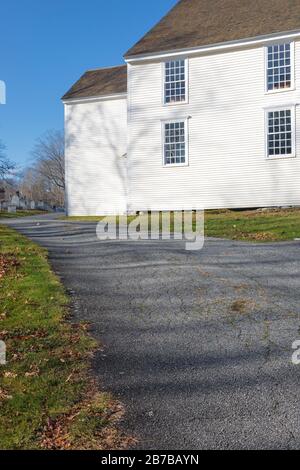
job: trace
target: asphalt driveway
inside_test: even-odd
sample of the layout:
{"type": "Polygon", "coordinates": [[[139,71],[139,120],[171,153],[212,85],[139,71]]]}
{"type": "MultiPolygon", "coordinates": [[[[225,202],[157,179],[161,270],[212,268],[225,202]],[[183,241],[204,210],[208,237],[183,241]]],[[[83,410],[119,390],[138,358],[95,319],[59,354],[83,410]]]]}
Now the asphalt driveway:
{"type": "Polygon", "coordinates": [[[300,337],[300,242],[261,245],[209,239],[201,252],[187,252],[181,242],[98,242],[95,233],[95,224],[71,223],[57,220],[52,215],[5,222],[49,249],[51,263],[67,288],[72,293],[75,319],[92,322],[93,333],[103,345],[94,362],[94,369],[102,387],[121,399],[127,409],[124,428],[139,438],[138,448],[150,450],[223,449],[300,449],[300,367],[292,364],[292,343],[300,337]]]}

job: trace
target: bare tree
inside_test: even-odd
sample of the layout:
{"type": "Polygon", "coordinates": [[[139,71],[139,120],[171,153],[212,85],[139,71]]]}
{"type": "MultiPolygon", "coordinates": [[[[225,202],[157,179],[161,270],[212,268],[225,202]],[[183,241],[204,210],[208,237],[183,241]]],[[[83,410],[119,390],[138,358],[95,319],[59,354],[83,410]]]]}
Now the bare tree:
{"type": "Polygon", "coordinates": [[[48,131],[46,134],[38,139],[36,144],[32,153],[35,160],[35,168],[38,173],[49,182],[50,187],[56,187],[61,190],[65,190],[65,170],[64,147],[64,134],[60,131],[48,131]]]}
{"type": "Polygon", "coordinates": [[[15,169],[16,165],[8,159],[5,153],[5,148],[4,144],[0,141],[0,180],[3,180],[13,173],[11,172],[15,169]]]}
{"type": "Polygon", "coordinates": [[[42,201],[52,206],[56,206],[63,207],[64,203],[64,190],[49,182],[49,179],[42,175],[38,169],[34,166],[25,169],[19,179],[19,189],[23,196],[30,200],[38,201],[42,201]]]}

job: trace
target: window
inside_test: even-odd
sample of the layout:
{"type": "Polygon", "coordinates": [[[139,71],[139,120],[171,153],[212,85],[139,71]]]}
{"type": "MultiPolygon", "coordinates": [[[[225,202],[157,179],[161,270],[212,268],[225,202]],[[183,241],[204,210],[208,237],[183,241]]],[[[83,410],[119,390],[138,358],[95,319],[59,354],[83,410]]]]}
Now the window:
{"type": "Polygon", "coordinates": [[[186,165],[188,156],[187,153],[187,121],[177,121],[173,122],[164,123],[164,166],[177,165],[186,165]]]}
{"type": "Polygon", "coordinates": [[[293,64],[292,57],[293,44],[288,43],[286,44],[282,44],[274,45],[267,47],[267,89],[270,93],[270,91],[282,90],[292,88],[292,68],[293,64]]]}
{"type": "Polygon", "coordinates": [[[165,62],[165,72],[164,95],[164,100],[165,104],[168,104],[184,102],[186,101],[186,60],[176,60],[176,61],[165,62]]]}
{"type": "Polygon", "coordinates": [[[271,110],[267,111],[267,127],[268,131],[267,140],[267,157],[283,157],[294,156],[295,150],[295,145],[294,110],[290,108],[291,109],[271,110]]]}

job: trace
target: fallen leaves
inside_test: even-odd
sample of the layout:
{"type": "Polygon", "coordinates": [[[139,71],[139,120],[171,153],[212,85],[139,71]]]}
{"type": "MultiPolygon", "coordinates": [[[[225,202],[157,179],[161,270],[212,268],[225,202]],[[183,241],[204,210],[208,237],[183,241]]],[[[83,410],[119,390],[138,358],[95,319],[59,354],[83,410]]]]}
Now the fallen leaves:
{"type": "Polygon", "coordinates": [[[0,252],[0,280],[13,268],[17,267],[21,264],[20,263],[17,258],[14,254],[1,254],[0,252]]]}
{"type": "Polygon", "coordinates": [[[38,366],[34,365],[33,364],[30,368],[30,371],[25,373],[25,377],[29,378],[34,377],[36,377],[40,375],[40,370],[38,366]]]}
{"type": "Polygon", "coordinates": [[[247,301],[245,300],[238,300],[232,303],[234,304],[231,305],[231,309],[233,312],[240,313],[244,313],[246,309],[247,305],[247,301]]]}
{"type": "Polygon", "coordinates": [[[276,240],[276,237],[273,233],[260,231],[260,232],[246,232],[238,231],[232,238],[235,240],[243,240],[261,242],[266,242],[271,241],[269,242],[276,240]]]}
{"type": "Polygon", "coordinates": [[[11,400],[12,398],[13,397],[6,392],[6,391],[1,388],[0,389],[0,400],[11,400]]]}
{"type": "MultiPolygon", "coordinates": [[[[117,426],[118,422],[122,419],[124,412],[123,407],[117,402],[99,393],[95,393],[77,405],[67,414],[62,415],[56,418],[48,418],[44,428],[41,443],[42,448],[48,450],[109,450],[113,449],[118,450],[127,449],[135,444],[136,440],[121,433],[117,426]],[[78,436],[76,430],[78,423],[87,423],[86,433],[83,428],[78,436]],[[89,428],[92,421],[94,428],[92,432],[89,428]]],[[[92,389],[95,384],[91,384],[92,389]]]]}
{"type": "Polygon", "coordinates": [[[238,299],[232,303],[231,306],[231,311],[234,313],[239,314],[243,314],[247,312],[250,312],[255,306],[255,302],[251,301],[253,300],[245,299],[238,299]]]}
{"type": "Polygon", "coordinates": [[[67,450],[71,447],[69,436],[65,428],[66,422],[66,418],[61,418],[54,420],[50,418],[47,419],[47,423],[44,429],[42,441],[42,448],[48,450],[67,450]]]}
{"type": "Polygon", "coordinates": [[[10,339],[14,340],[25,341],[35,339],[41,339],[46,337],[50,334],[46,332],[46,331],[42,329],[36,330],[26,330],[14,329],[16,330],[6,331],[7,330],[0,331],[0,337],[5,340],[10,339]]]}
{"type": "Polygon", "coordinates": [[[254,233],[249,233],[247,234],[247,238],[254,241],[270,241],[274,240],[274,234],[273,234],[269,232],[258,232],[254,233]]]}
{"type": "Polygon", "coordinates": [[[5,378],[9,378],[13,379],[17,377],[18,375],[16,373],[9,371],[5,371],[7,372],[3,372],[5,373],[3,374],[5,378]]]}

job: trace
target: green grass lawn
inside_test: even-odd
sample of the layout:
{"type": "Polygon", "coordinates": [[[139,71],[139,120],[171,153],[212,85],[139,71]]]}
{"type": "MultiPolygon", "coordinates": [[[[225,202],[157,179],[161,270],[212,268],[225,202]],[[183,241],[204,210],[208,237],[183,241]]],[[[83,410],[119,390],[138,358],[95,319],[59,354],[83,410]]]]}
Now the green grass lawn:
{"type": "Polygon", "coordinates": [[[293,240],[300,237],[300,209],[296,208],[294,209],[284,209],[261,211],[207,211],[205,218],[205,233],[207,237],[227,238],[237,240],[241,240],[259,242],[280,241],[293,240]]]}
{"type": "Polygon", "coordinates": [[[122,413],[122,407],[106,394],[99,392],[90,375],[89,371],[91,358],[97,346],[94,340],[89,336],[87,324],[72,324],[70,316],[69,301],[59,280],[52,272],[47,260],[47,252],[16,232],[4,226],[0,226],[0,340],[5,341],[7,350],[7,365],[0,365],[0,449],[116,449],[126,447],[129,441],[118,432],[117,423],[122,413]]]}
{"type": "Polygon", "coordinates": [[[19,210],[15,213],[9,213],[5,211],[0,211],[0,219],[4,219],[15,218],[32,216],[37,215],[45,214],[48,212],[44,211],[32,210],[20,211],[19,210]]]}
{"type": "MultiPolygon", "coordinates": [[[[205,236],[209,237],[224,238],[254,242],[263,242],[293,240],[300,237],[300,208],[293,208],[291,209],[271,209],[263,211],[253,210],[235,211],[231,210],[209,211],[205,211],[205,236]]],[[[63,217],[64,220],[86,222],[99,221],[103,218],[99,216],[95,217],[63,217]]],[[[128,219],[129,223],[136,218],[131,215],[128,219]]]]}

